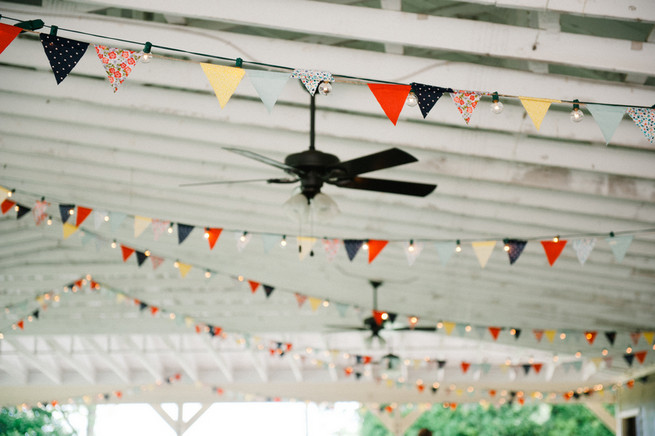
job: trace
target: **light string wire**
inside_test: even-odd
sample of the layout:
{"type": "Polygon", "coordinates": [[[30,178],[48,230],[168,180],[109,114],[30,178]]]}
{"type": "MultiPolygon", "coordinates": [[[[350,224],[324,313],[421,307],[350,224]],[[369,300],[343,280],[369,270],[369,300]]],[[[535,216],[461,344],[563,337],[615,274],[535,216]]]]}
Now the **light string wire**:
{"type": "MultiPolygon", "coordinates": [[[[166,46],[156,44],[152,44],[153,48],[184,54],[203,57],[228,62],[242,63],[267,68],[295,71],[295,68],[286,66],[256,61],[244,60],[240,58],[234,58],[166,46]]],[[[77,30],[55,26],[57,30],[60,30],[82,35],[130,44],[144,46],[146,42],[142,42],[77,30]]],[[[395,85],[409,85],[406,83],[381,80],[342,74],[332,73],[336,77],[354,82],[367,83],[377,83],[395,85]]],[[[652,106],[630,105],[609,103],[559,99],[560,103],[573,104],[575,103],[584,105],[591,104],[631,108],[639,108],[648,109],[655,108],[655,104],[652,106]]],[[[516,95],[498,93],[499,97],[517,99],[523,97],[516,95]]],[[[19,19],[0,14],[0,19],[7,19],[20,23],[25,21],[19,19]]],[[[487,91],[472,91],[484,95],[492,95],[487,91]]],[[[25,29],[24,31],[38,34],[41,32],[25,29]]],[[[54,26],[45,24],[42,26],[50,29],[54,26]]],[[[178,59],[167,57],[166,59],[178,61],[178,59]]]]}

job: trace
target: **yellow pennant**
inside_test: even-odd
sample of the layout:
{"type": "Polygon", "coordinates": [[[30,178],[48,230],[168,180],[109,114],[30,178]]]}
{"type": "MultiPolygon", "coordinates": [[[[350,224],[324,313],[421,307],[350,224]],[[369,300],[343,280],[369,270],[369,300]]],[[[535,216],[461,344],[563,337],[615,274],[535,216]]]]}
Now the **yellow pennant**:
{"type": "Polygon", "coordinates": [[[4,193],[5,195],[9,194],[10,190],[2,186],[0,186],[0,192],[4,193]]]}
{"type": "Polygon", "coordinates": [[[443,322],[444,328],[448,336],[449,335],[450,335],[455,327],[456,325],[455,323],[451,322],[443,322]]]}
{"type": "Polygon", "coordinates": [[[315,244],[317,239],[312,237],[303,237],[299,236],[296,238],[299,249],[299,259],[302,260],[310,254],[315,244]]]}
{"type": "Polygon", "coordinates": [[[597,369],[599,369],[601,362],[602,364],[603,359],[599,357],[595,357],[597,358],[592,358],[591,360],[597,369]]]}
{"type": "Polygon", "coordinates": [[[186,277],[187,273],[188,274],[192,267],[193,266],[189,264],[179,263],[179,270],[182,278],[186,277]]]}
{"type": "Polygon", "coordinates": [[[548,99],[544,99],[524,97],[519,97],[526,111],[530,117],[538,131],[542,122],[552,102],[553,103],[559,103],[561,100],[548,99]]]}
{"type": "Polygon", "coordinates": [[[117,303],[123,303],[121,302],[125,301],[126,297],[124,294],[120,293],[116,294],[116,299],[117,303]]]}
{"type": "Polygon", "coordinates": [[[134,221],[134,235],[135,237],[139,237],[143,232],[150,224],[153,220],[150,218],[145,217],[141,216],[135,216],[134,221]]]}
{"type": "Polygon", "coordinates": [[[184,322],[187,327],[191,327],[194,323],[194,319],[191,317],[187,316],[184,318],[184,322]]]}
{"type": "Polygon", "coordinates": [[[554,339],[556,332],[555,330],[545,330],[544,333],[545,337],[546,336],[550,343],[552,343],[554,339]]]}
{"type": "Polygon", "coordinates": [[[642,332],[643,337],[646,339],[649,344],[653,344],[653,340],[655,335],[655,332],[652,331],[642,332]]]}
{"type": "Polygon", "coordinates": [[[312,311],[316,311],[322,302],[322,300],[318,298],[312,297],[310,297],[308,298],[312,311]]]}
{"type": "Polygon", "coordinates": [[[78,227],[72,224],[68,223],[64,223],[63,226],[63,238],[66,239],[76,232],[78,229],[78,227]]]}
{"type": "Polygon", "coordinates": [[[222,108],[224,108],[236,89],[245,74],[245,70],[241,68],[222,66],[205,63],[200,64],[210,83],[222,108]]]}
{"type": "Polygon", "coordinates": [[[482,268],[486,268],[485,267],[491,255],[496,244],[496,241],[481,241],[477,242],[472,242],[472,246],[479,262],[482,268]]]}

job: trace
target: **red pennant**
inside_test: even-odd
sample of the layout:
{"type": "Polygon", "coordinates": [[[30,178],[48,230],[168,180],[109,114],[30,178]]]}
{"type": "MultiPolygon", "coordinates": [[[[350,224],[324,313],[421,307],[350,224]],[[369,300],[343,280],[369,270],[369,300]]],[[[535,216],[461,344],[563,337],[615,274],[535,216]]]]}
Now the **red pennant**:
{"type": "Polygon", "coordinates": [[[159,310],[159,308],[154,306],[151,306],[150,309],[152,315],[154,316],[159,310]]]}
{"type": "Polygon", "coordinates": [[[99,289],[100,287],[100,286],[97,282],[93,281],[91,281],[90,284],[91,289],[99,289]]]}
{"type": "Polygon", "coordinates": [[[597,335],[597,331],[588,331],[586,332],[585,333],[585,337],[589,344],[592,345],[593,345],[594,342],[597,335]]]}
{"type": "Polygon", "coordinates": [[[225,391],[221,388],[216,388],[216,392],[218,395],[222,395],[224,392],[225,391]]]}
{"type": "Polygon", "coordinates": [[[385,407],[385,411],[388,413],[392,413],[393,411],[393,407],[389,405],[385,407]]]}
{"type": "Polygon", "coordinates": [[[488,392],[491,397],[495,397],[496,393],[496,390],[492,390],[494,389],[488,391],[488,392]]]}
{"type": "Polygon", "coordinates": [[[116,391],[115,394],[116,397],[118,398],[122,398],[122,392],[120,391],[116,391]]]}
{"type": "Polygon", "coordinates": [[[533,371],[534,369],[535,373],[539,374],[542,368],[543,364],[541,363],[536,363],[532,365],[533,371]]]}
{"type": "Polygon", "coordinates": [[[302,306],[307,299],[308,297],[305,295],[297,293],[295,293],[295,295],[298,305],[298,307],[302,307],[302,306]]]}
{"type": "Polygon", "coordinates": [[[54,400],[56,401],[52,401],[51,403],[53,407],[56,407],[58,405],[58,401],[54,400]]]}
{"type": "Polygon", "coordinates": [[[77,288],[81,288],[83,285],[83,279],[80,279],[76,281],[75,280],[74,284],[77,288]]]}
{"type": "Polygon", "coordinates": [[[384,320],[383,320],[382,316],[386,312],[382,311],[373,310],[372,313],[375,321],[378,326],[380,326],[382,325],[384,320]]]}
{"type": "Polygon", "coordinates": [[[126,262],[129,257],[135,252],[135,249],[127,247],[121,244],[121,246],[123,261],[126,262]]]}
{"type": "Polygon", "coordinates": [[[77,206],[76,226],[79,227],[89,215],[93,210],[89,208],[86,208],[81,206],[77,206]]]}
{"type": "Polygon", "coordinates": [[[411,85],[379,84],[367,83],[368,87],[374,95],[378,102],[389,119],[395,125],[402,110],[408,95],[411,89],[411,85]]]}
{"type": "Polygon", "coordinates": [[[518,401],[520,405],[524,405],[525,401],[526,400],[522,397],[521,397],[516,401],[518,401]]]}
{"type": "Polygon", "coordinates": [[[346,367],[344,370],[345,374],[348,376],[350,376],[353,372],[353,368],[351,367],[346,367]]]}
{"type": "Polygon", "coordinates": [[[641,332],[637,332],[639,331],[635,332],[631,332],[630,335],[634,345],[637,345],[639,341],[641,334],[641,332]]]}
{"type": "Polygon", "coordinates": [[[533,330],[533,332],[538,342],[541,342],[542,336],[543,338],[544,330],[533,330]]]}
{"type": "Polygon", "coordinates": [[[21,320],[17,322],[17,326],[22,330],[24,329],[24,320],[21,319],[21,320]]]}
{"type": "Polygon", "coordinates": [[[567,401],[571,399],[573,395],[573,393],[572,392],[568,392],[564,394],[563,393],[563,398],[567,401]]]}
{"type": "Polygon", "coordinates": [[[370,364],[372,360],[372,357],[370,356],[363,356],[362,359],[363,363],[366,364],[370,364]]]}
{"type": "Polygon", "coordinates": [[[470,367],[471,364],[468,362],[461,362],[461,368],[463,373],[466,373],[470,367]]]}
{"type": "Polygon", "coordinates": [[[200,325],[196,325],[195,328],[196,333],[199,334],[200,334],[202,330],[200,325]]]}
{"type": "Polygon", "coordinates": [[[629,380],[626,384],[628,387],[628,388],[632,389],[634,386],[635,381],[632,379],[633,380],[629,380]]]}
{"type": "Polygon", "coordinates": [[[9,46],[22,30],[21,28],[15,26],[11,26],[6,24],[0,24],[0,53],[2,53],[7,46],[9,46]]]}
{"type": "Polygon", "coordinates": [[[291,344],[293,343],[286,343],[286,350],[287,352],[292,350],[293,345],[291,344]]]}
{"type": "Polygon", "coordinates": [[[419,392],[423,392],[425,388],[425,386],[423,384],[419,384],[418,386],[417,384],[417,388],[419,392]]]}
{"type": "Polygon", "coordinates": [[[635,356],[641,365],[642,364],[643,364],[645,359],[647,355],[647,351],[645,350],[641,350],[643,351],[635,352],[635,356]]]}
{"type": "Polygon", "coordinates": [[[540,241],[545,251],[550,266],[552,266],[558,258],[566,245],[567,240],[561,240],[561,239],[556,242],[552,240],[544,241],[540,241]]]}
{"type": "Polygon", "coordinates": [[[222,328],[220,327],[214,327],[213,332],[215,337],[216,336],[220,336],[222,332],[222,328]]]}
{"type": "Polygon", "coordinates": [[[271,356],[275,355],[275,354],[277,350],[272,348],[268,350],[270,351],[269,352],[271,356]]]}
{"type": "Polygon", "coordinates": [[[499,327],[488,327],[489,331],[495,341],[498,337],[501,330],[501,328],[499,327]]]}
{"type": "Polygon", "coordinates": [[[450,403],[450,409],[452,410],[456,410],[457,408],[457,403],[450,403]]]}
{"type": "Polygon", "coordinates": [[[181,375],[180,373],[176,373],[174,377],[176,381],[177,379],[178,381],[181,379],[181,375]]]}
{"type": "Polygon", "coordinates": [[[221,234],[222,230],[222,228],[208,228],[207,227],[206,232],[208,235],[208,240],[210,249],[211,251],[214,247],[216,242],[221,234]]]}
{"type": "Polygon", "coordinates": [[[7,213],[11,208],[15,206],[16,203],[8,199],[6,199],[1,203],[0,207],[3,215],[7,213]]]}
{"type": "Polygon", "coordinates": [[[369,254],[368,263],[370,264],[377,256],[388,243],[388,241],[384,240],[368,240],[368,250],[369,254]]]}
{"type": "Polygon", "coordinates": [[[248,279],[249,286],[250,284],[251,292],[254,294],[257,290],[261,283],[249,280],[248,279]]]}

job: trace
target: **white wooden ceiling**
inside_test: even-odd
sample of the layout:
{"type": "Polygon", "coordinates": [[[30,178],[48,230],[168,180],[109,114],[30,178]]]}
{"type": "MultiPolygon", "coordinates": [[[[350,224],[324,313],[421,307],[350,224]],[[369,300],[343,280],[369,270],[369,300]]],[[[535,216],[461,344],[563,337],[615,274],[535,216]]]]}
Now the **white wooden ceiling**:
{"type": "Polygon", "coordinates": [[[489,399],[488,390],[562,393],[581,387],[620,384],[653,371],[655,351],[643,337],[634,345],[629,333],[655,330],[655,234],[641,231],[655,227],[655,148],[626,114],[608,147],[590,113],[579,125],[569,122],[570,104],[553,104],[538,132],[517,99],[507,97],[502,115],[491,114],[486,96],[466,126],[447,95],[442,98],[424,121],[417,108],[405,107],[396,126],[390,123],[366,86],[339,78],[345,76],[404,83],[414,82],[512,95],[643,106],[655,103],[655,6],[649,1],[540,2],[314,1],[269,2],[80,0],[0,3],[0,14],[19,19],[38,19],[60,27],[59,36],[138,50],[143,46],[66,32],[75,30],[246,61],[331,71],[338,79],[330,96],[317,96],[316,147],[346,160],[396,146],[416,156],[420,161],[371,175],[439,185],[426,199],[325,187],[342,212],[333,221],[300,226],[285,215],[281,205],[295,192],[288,185],[240,184],[179,188],[182,183],[284,176],[278,170],[221,149],[237,146],[280,160],[309,146],[309,96],[295,80],[289,82],[270,115],[246,78],[222,111],[198,63],[209,59],[154,49],[155,60],[138,66],[115,95],[91,47],[69,77],[57,86],[36,34],[21,34],[0,56],[0,185],[15,190],[14,199],[29,208],[42,197],[52,203],[53,226],[36,226],[30,215],[18,221],[13,210],[0,218],[0,305],[10,309],[1,315],[0,401],[6,403],[63,400],[136,387],[182,373],[178,387],[136,395],[133,400],[220,398],[203,387],[219,386],[230,392],[295,399],[417,402],[489,399]],[[378,308],[398,314],[395,327],[408,326],[408,316],[418,316],[420,328],[452,321],[459,326],[453,333],[383,330],[386,344],[365,342],[368,334],[338,327],[361,326],[373,307],[370,280],[380,280],[378,308]],[[313,257],[298,260],[296,236],[390,240],[389,244],[370,266],[363,251],[350,263],[342,245],[334,262],[328,262],[320,241],[313,257]],[[83,226],[95,241],[85,244],[81,231],[64,240],[57,205],[71,204],[128,215],[116,232],[108,222],[95,230],[92,215],[83,226]],[[558,235],[571,239],[591,234],[599,239],[584,267],[569,244],[551,268],[539,241],[558,235]],[[181,245],[175,232],[155,241],[151,228],[135,239],[133,225],[135,215],[198,226],[181,245]],[[125,264],[111,240],[166,259],[156,271],[148,262],[139,269],[133,255],[125,264]],[[617,263],[605,239],[610,232],[635,234],[624,261],[617,263]],[[510,266],[501,244],[504,237],[530,240],[518,262],[510,266]],[[478,240],[499,241],[485,269],[481,268],[469,243],[478,240]],[[463,250],[442,266],[434,242],[462,240],[463,250]],[[90,274],[102,289],[63,293],[65,286],[90,274]],[[210,252],[201,227],[224,228],[215,249],[210,252]],[[423,251],[411,267],[404,253],[409,240],[423,242],[423,251]],[[629,367],[623,357],[630,344],[634,351],[648,350],[646,361],[629,367]],[[295,292],[332,303],[329,307],[298,306],[295,292]],[[116,302],[119,293],[161,309],[155,316],[129,302],[116,302]],[[264,251],[265,236],[287,236],[290,245],[264,251]],[[222,327],[225,338],[195,333],[196,323],[222,327]],[[237,276],[276,288],[268,299],[260,286],[255,294],[237,276]],[[399,370],[387,371],[382,357],[390,351],[401,357],[399,370]],[[52,292],[37,320],[26,320],[42,304],[34,298],[52,292]],[[240,253],[235,239],[246,230],[253,238],[240,253]],[[556,331],[554,339],[536,340],[532,329],[556,331]],[[521,364],[544,363],[543,371],[524,374],[521,364]],[[278,342],[293,345],[283,356],[269,354],[278,342]],[[176,260],[193,266],[185,279],[173,265],[176,260]],[[490,326],[504,327],[497,342],[484,330],[490,326]],[[599,331],[593,346],[586,343],[584,331],[599,331]],[[169,319],[171,314],[194,319],[190,326],[169,319]],[[373,364],[357,364],[356,356],[372,356],[373,364]],[[618,331],[613,348],[603,334],[618,331]],[[471,362],[475,367],[464,375],[460,362],[471,362]],[[599,362],[606,347],[613,363],[599,362]],[[436,395],[428,391],[435,381],[442,387],[436,395]],[[336,308],[337,302],[348,307],[343,318],[336,308]],[[510,335],[509,328],[522,329],[518,340],[510,335]],[[447,361],[444,370],[437,371],[437,360],[447,361]],[[425,393],[413,388],[419,381],[426,386],[425,393]],[[24,329],[10,327],[23,318],[24,329]]]}

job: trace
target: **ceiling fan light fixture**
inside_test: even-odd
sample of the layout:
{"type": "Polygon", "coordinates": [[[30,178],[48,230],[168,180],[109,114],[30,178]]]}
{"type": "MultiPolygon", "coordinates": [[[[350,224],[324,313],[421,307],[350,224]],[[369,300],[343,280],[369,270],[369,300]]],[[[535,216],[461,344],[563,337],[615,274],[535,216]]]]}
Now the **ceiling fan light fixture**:
{"type": "Polygon", "coordinates": [[[292,219],[297,222],[306,223],[312,219],[321,222],[327,222],[341,213],[335,201],[329,196],[319,192],[313,198],[309,199],[302,193],[297,194],[292,196],[283,204],[283,208],[286,214],[292,219]]]}

